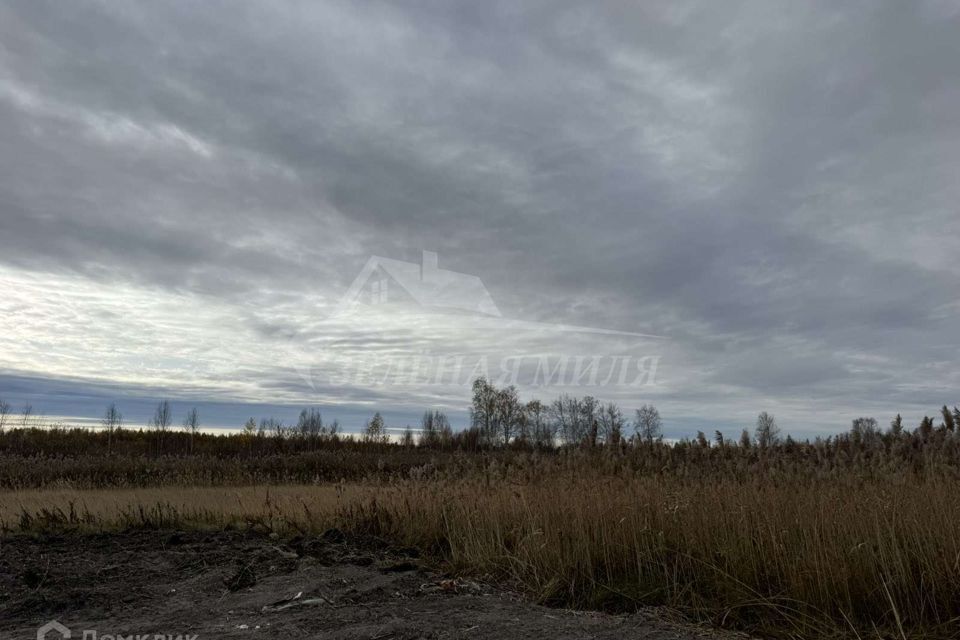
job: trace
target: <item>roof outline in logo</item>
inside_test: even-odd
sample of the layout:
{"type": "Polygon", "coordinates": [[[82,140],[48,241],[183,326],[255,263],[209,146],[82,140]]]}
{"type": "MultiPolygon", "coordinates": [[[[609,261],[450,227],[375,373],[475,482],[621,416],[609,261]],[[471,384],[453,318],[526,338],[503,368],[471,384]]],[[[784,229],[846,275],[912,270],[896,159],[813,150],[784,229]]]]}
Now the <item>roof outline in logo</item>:
{"type": "Polygon", "coordinates": [[[413,301],[426,308],[472,312],[480,328],[527,330],[549,330],[563,332],[586,333],[652,339],[666,339],[661,335],[573,325],[505,318],[502,314],[480,278],[476,276],[439,268],[437,252],[422,250],[421,263],[409,262],[374,255],[370,257],[339,300],[332,315],[335,317],[349,312],[356,308],[365,294],[371,297],[374,303],[387,301],[390,297],[386,285],[370,280],[379,274],[400,286],[413,301]],[[367,290],[367,284],[372,284],[371,290],[367,290]]]}
{"type": "Polygon", "coordinates": [[[467,311],[493,317],[501,317],[501,313],[481,279],[476,276],[439,268],[437,252],[423,250],[420,264],[378,256],[371,256],[355,278],[338,303],[335,314],[344,313],[356,307],[370,279],[379,274],[387,277],[398,285],[417,303],[423,307],[467,311]]]}
{"type": "Polygon", "coordinates": [[[59,633],[62,639],[67,639],[71,638],[71,630],[67,627],[56,620],[52,620],[39,628],[37,631],[37,640],[47,640],[47,634],[52,631],[59,633]]]}

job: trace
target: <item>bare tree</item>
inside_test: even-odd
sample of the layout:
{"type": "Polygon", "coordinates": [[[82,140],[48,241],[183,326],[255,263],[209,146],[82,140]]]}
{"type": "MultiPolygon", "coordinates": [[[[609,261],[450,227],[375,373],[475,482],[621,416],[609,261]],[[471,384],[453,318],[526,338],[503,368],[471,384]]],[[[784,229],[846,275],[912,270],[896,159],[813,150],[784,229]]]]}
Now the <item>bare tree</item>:
{"type": "Polygon", "coordinates": [[[453,433],[451,425],[444,411],[436,410],[434,414],[434,424],[438,434],[441,448],[446,448],[452,445],[453,438],[453,433]]]}
{"type": "Polygon", "coordinates": [[[170,404],[166,399],[159,402],[152,420],[152,425],[157,432],[158,436],[158,454],[162,453],[162,445],[163,433],[167,430],[171,423],[172,418],[170,404]]]}
{"type": "Polygon", "coordinates": [[[30,420],[33,410],[32,405],[28,404],[25,404],[21,412],[21,428],[26,429],[30,420]]]}
{"type": "Polygon", "coordinates": [[[597,403],[595,399],[588,396],[582,400],[562,393],[551,405],[551,416],[554,421],[555,428],[564,444],[584,443],[589,437],[595,415],[597,403]]]}
{"type": "Polygon", "coordinates": [[[593,396],[585,396],[579,403],[580,410],[578,427],[580,435],[579,442],[595,445],[597,440],[599,429],[598,418],[598,414],[602,409],[598,401],[593,396]]]}
{"type": "Polygon", "coordinates": [[[524,446],[530,446],[532,439],[532,426],[530,422],[526,403],[518,403],[518,415],[516,421],[516,441],[520,443],[524,446]]]}
{"type": "Polygon", "coordinates": [[[320,410],[315,408],[303,409],[299,415],[298,422],[296,429],[300,436],[317,440],[325,431],[322,416],[320,410]]]}
{"type": "Polygon", "coordinates": [[[652,405],[644,404],[641,408],[636,410],[634,429],[638,438],[647,442],[652,442],[658,440],[662,437],[662,421],[658,410],[652,405]]]}
{"type": "Polygon", "coordinates": [[[376,412],[372,419],[365,425],[364,432],[364,439],[369,442],[383,443],[387,441],[389,437],[386,428],[385,423],[380,413],[376,412]]]}
{"type": "Polygon", "coordinates": [[[568,442],[573,431],[573,422],[572,418],[569,414],[570,403],[567,398],[566,394],[562,394],[552,402],[549,410],[552,423],[552,431],[558,435],[564,443],[568,442]]]}
{"type": "Polygon", "coordinates": [[[439,410],[427,410],[422,417],[420,431],[417,441],[420,446],[435,448],[448,446],[452,438],[452,430],[448,419],[444,412],[439,410]]]}
{"type": "Polygon", "coordinates": [[[611,402],[604,406],[600,414],[600,420],[601,434],[605,442],[614,446],[619,445],[622,439],[624,423],[624,418],[621,410],[615,403],[611,402]]]}
{"type": "Polygon", "coordinates": [[[154,414],[152,423],[155,428],[161,431],[165,431],[170,426],[172,418],[170,403],[166,399],[159,402],[154,414]]]}
{"type": "Polygon", "coordinates": [[[553,447],[554,435],[551,422],[549,419],[547,408],[537,399],[529,401],[525,406],[526,422],[531,433],[534,444],[539,447],[553,447]]]}
{"type": "Polygon", "coordinates": [[[268,418],[262,418],[259,425],[259,434],[264,435],[271,434],[278,439],[282,439],[285,434],[285,428],[282,421],[272,417],[268,418]]]}
{"type": "Polygon", "coordinates": [[[241,431],[243,439],[247,444],[248,450],[252,452],[254,440],[257,438],[257,425],[256,420],[251,416],[244,424],[241,431]]]}
{"type": "Polygon", "coordinates": [[[471,426],[477,430],[485,444],[508,444],[518,435],[525,422],[524,408],[519,401],[517,389],[512,385],[499,390],[482,377],[475,380],[472,387],[471,426]]]}
{"type": "Polygon", "coordinates": [[[427,409],[424,414],[421,420],[421,428],[419,438],[419,445],[425,447],[436,447],[439,442],[439,435],[434,421],[435,413],[427,409]]]}
{"type": "Polygon", "coordinates": [[[754,436],[757,443],[760,447],[766,447],[774,444],[778,442],[780,438],[780,430],[776,423],[774,416],[764,411],[759,414],[757,420],[754,436]]]}
{"type": "Polygon", "coordinates": [[[198,430],[200,424],[198,411],[196,407],[192,407],[187,413],[183,423],[184,429],[190,433],[190,452],[193,453],[195,436],[198,430]]]}
{"type": "Polygon", "coordinates": [[[875,436],[879,435],[878,423],[876,419],[871,417],[860,417],[853,420],[851,430],[854,441],[859,442],[870,442],[874,440],[875,436]]]}
{"type": "Polygon", "coordinates": [[[10,412],[11,406],[7,403],[1,400],[0,401],[0,434],[4,431],[6,422],[10,412]]]}
{"type": "Polygon", "coordinates": [[[522,408],[520,404],[516,388],[512,386],[496,391],[495,400],[495,422],[498,428],[500,440],[505,444],[509,444],[516,434],[522,417],[522,408]]]}
{"type": "Polygon", "coordinates": [[[117,408],[116,403],[111,403],[107,408],[101,422],[108,435],[108,453],[112,453],[112,443],[114,432],[120,429],[123,423],[123,417],[117,408]]]}
{"type": "Polygon", "coordinates": [[[474,380],[472,387],[471,424],[480,433],[482,441],[488,444],[494,443],[498,436],[496,424],[496,405],[497,395],[495,387],[484,378],[480,377],[474,380]]]}

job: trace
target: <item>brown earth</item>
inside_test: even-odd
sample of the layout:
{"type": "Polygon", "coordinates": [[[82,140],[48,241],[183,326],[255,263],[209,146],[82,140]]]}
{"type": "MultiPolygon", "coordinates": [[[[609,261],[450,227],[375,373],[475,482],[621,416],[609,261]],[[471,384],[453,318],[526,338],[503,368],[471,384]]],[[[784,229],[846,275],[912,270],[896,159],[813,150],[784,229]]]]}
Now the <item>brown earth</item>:
{"type": "MultiPolygon", "coordinates": [[[[0,538],[0,639],[36,639],[38,627],[54,619],[72,629],[72,637],[81,640],[84,630],[96,630],[99,635],[197,635],[200,640],[215,638],[351,638],[378,639],[429,638],[506,639],[641,638],[669,640],[743,637],[678,622],[666,611],[653,608],[622,615],[552,609],[532,604],[516,594],[480,582],[443,575],[418,558],[415,550],[395,548],[376,540],[348,540],[339,531],[284,542],[263,534],[232,532],[139,532],[29,536],[21,534],[0,538]]],[[[47,640],[62,638],[57,631],[50,631],[47,640]]]]}

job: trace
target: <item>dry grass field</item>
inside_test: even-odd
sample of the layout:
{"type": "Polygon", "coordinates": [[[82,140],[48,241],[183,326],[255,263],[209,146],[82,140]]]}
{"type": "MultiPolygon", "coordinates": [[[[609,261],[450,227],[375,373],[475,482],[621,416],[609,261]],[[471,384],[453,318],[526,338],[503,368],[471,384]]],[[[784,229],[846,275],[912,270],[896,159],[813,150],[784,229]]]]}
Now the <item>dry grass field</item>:
{"type": "Polygon", "coordinates": [[[36,489],[0,492],[0,526],[9,531],[65,527],[95,531],[120,529],[126,527],[190,527],[207,526],[219,528],[229,525],[260,525],[271,530],[286,531],[298,528],[313,529],[332,525],[345,496],[359,495],[359,488],[342,485],[315,486],[293,485],[289,486],[226,487],[164,487],[116,489],[36,489]]]}
{"type": "MultiPolygon", "coordinates": [[[[319,534],[330,528],[416,548],[451,572],[490,576],[546,605],[628,612],[649,605],[666,605],[697,621],[771,637],[960,638],[960,437],[943,427],[926,432],[848,436],[812,443],[785,442],[764,447],[742,443],[640,443],[553,448],[507,447],[479,449],[404,446],[384,443],[264,441],[262,450],[237,436],[202,441],[202,454],[117,456],[78,446],[78,453],[43,452],[41,435],[4,436],[21,450],[0,449],[8,478],[32,477],[28,487],[7,484],[0,492],[0,525],[7,534],[84,531],[223,529],[260,531],[283,538],[319,534]],[[32,476],[9,474],[11,468],[41,469],[32,476]]],[[[94,441],[103,434],[54,433],[50,442],[94,441]]]]}
{"type": "Polygon", "coordinates": [[[505,477],[442,478],[363,485],[162,488],[106,490],[32,490],[0,493],[0,518],[7,529],[253,528],[285,535],[317,533],[334,526],[422,548],[458,572],[492,574],[547,604],[626,611],[641,605],[665,604],[686,612],[695,619],[770,634],[809,637],[874,632],[880,636],[947,637],[956,632],[960,563],[960,493],[956,484],[896,483],[887,486],[839,479],[797,486],[770,486],[760,482],[680,482],[658,478],[593,477],[586,472],[576,479],[556,476],[518,485],[505,477]]]}
{"type": "Polygon", "coordinates": [[[437,486],[421,483],[388,489],[384,495],[348,510],[348,522],[387,537],[441,552],[458,568],[493,572],[519,584],[540,600],[558,604],[621,610],[640,604],[667,604],[702,619],[761,632],[816,637],[838,633],[904,635],[955,635],[960,624],[957,613],[960,578],[960,489],[956,484],[903,484],[892,486],[834,479],[802,487],[721,481],[684,483],[656,478],[593,478],[586,474],[572,482],[565,479],[526,486],[488,485],[477,479],[437,486]]]}

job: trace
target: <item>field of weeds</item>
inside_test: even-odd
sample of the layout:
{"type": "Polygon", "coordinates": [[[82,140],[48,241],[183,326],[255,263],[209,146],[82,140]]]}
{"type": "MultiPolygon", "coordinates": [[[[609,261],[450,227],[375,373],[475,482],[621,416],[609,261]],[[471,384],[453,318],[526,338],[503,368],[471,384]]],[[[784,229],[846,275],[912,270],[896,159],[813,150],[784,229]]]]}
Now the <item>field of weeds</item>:
{"type": "MultiPolygon", "coordinates": [[[[121,456],[78,447],[78,453],[44,452],[35,433],[30,453],[4,450],[4,465],[37,470],[34,474],[5,471],[0,477],[22,479],[0,491],[0,521],[7,534],[51,531],[208,528],[258,530],[283,537],[317,533],[332,527],[417,548],[455,572],[491,575],[545,604],[626,612],[644,605],[668,605],[699,621],[774,637],[953,638],[960,636],[960,437],[948,430],[927,433],[877,434],[866,439],[849,436],[813,443],[746,444],[687,442],[672,446],[656,442],[555,448],[505,447],[476,450],[342,441],[309,445],[269,440],[262,451],[234,436],[223,440],[224,453],[215,453],[212,439],[201,454],[121,456]],[[119,483],[112,468],[130,469],[119,483]]],[[[56,434],[56,441],[100,438],[102,434],[56,434]]]]}

